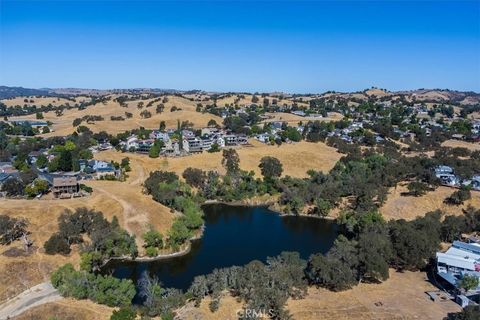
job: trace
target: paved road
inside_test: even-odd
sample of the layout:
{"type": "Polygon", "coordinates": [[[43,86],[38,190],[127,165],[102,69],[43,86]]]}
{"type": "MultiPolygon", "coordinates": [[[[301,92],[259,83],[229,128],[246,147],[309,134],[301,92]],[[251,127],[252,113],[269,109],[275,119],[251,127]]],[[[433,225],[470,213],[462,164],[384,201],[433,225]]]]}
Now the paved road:
{"type": "Polygon", "coordinates": [[[50,282],[45,282],[31,288],[21,293],[15,297],[11,299],[0,305],[0,320],[4,320],[12,318],[24,312],[33,307],[41,305],[45,303],[52,302],[58,300],[62,298],[58,291],[52,286],[50,282]]]}

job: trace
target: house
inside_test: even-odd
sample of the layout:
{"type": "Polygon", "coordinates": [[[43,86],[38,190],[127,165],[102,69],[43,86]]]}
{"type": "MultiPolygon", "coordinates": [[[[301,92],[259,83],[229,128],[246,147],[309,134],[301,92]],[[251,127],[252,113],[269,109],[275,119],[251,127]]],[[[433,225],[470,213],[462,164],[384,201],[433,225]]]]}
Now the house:
{"type": "Polygon", "coordinates": [[[181,131],[183,139],[184,138],[194,138],[195,136],[195,135],[193,131],[184,129],[184,130],[181,131]]]}
{"type": "Polygon", "coordinates": [[[180,147],[178,141],[174,140],[167,140],[169,141],[165,142],[165,146],[162,148],[162,152],[166,155],[179,155],[180,153],[180,147]]]}
{"type": "Polygon", "coordinates": [[[228,146],[233,146],[238,144],[238,140],[236,135],[232,134],[228,134],[223,137],[225,141],[225,145],[228,146]]]}
{"type": "Polygon", "coordinates": [[[461,134],[454,134],[450,137],[452,137],[452,139],[459,140],[463,140],[465,139],[465,135],[461,134]]]}
{"type": "Polygon", "coordinates": [[[307,114],[303,111],[301,110],[297,110],[295,111],[291,111],[291,113],[298,116],[305,117],[306,115],[307,114]]]}
{"type": "Polygon", "coordinates": [[[238,135],[237,138],[237,143],[241,145],[244,145],[248,143],[248,137],[245,135],[238,135]]]}
{"type": "Polygon", "coordinates": [[[459,241],[454,241],[451,247],[445,252],[437,252],[436,256],[437,260],[437,273],[449,273],[456,275],[466,271],[473,271],[480,272],[480,244],[476,243],[467,243],[459,241]]]}
{"type": "Polygon", "coordinates": [[[92,174],[98,179],[107,175],[112,175],[117,177],[120,175],[120,171],[115,169],[112,163],[107,162],[98,160],[79,160],[79,166],[81,171],[88,174],[92,174]]]}
{"type": "Polygon", "coordinates": [[[108,142],[103,142],[105,143],[101,143],[98,147],[98,150],[103,151],[108,150],[113,148],[111,144],[108,142]]]}
{"type": "Polygon", "coordinates": [[[153,144],[153,140],[142,140],[138,142],[138,147],[137,145],[136,151],[140,153],[148,153],[153,144]]]}
{"type": "Polygon", "coordinates": [[[217,134],[216,141],[216,142],[220,148],[224,148],[225,146],[225,140],[222,136],[218,135],[217,134]]]}
{"type": "Polygon", "coordinates": [[[441,176],[447,174],[454,174],[454,169],[449,166],[443,165],[439,165],[434,168],[435,174],[439,179],[440,177],[441,176]]]}
{"type": "Polygon", "coordinates": [[[461,181],[460,177],[456,176],[454,172],[453,168],[443,165],[439,165],[434,168],[435,176],[439,179],[440,179],[442,184],[448,186],[454,187],[455,186],[459,186],[461,182],[461,181]]]}
{"type": "Polygon", "coordinates": [[[132,135],[134,136],[130,136],[127,140],[125,146],[127,150],[131,150],[132,148],[136,150],[139,144],[139,140],[136,136],[132,135]]]}
{"type": "Polygon", "coordinates": [[[445,252],[436,252],[437,267],[436,268],[437,274],[453,287],[456,291],[461,293],[456,295],[456,301],[463,307],[475,303],[474,300],[478,300],[480,293],[480,284],[476,288],[466,291],[459,287],[462,279],[466,276],[478,278],[480,283],[480,244],[476,243],[469,243],[458,241],[454,241],[451,247],[445,252]]]}
{"type": "Polygon", "coordinates": [[[188,138],[185,138],[183,141],[183,148],[186,152],[193,153],[200,153],[204,150],[203,148],[203,144],[202,140],[196,137],[192,137],[188,138]]]}
{"type": "Polygon", "coordinates": [[[48,123],[45,121],[27,120],[13,120],[9,122],[15,125],[28,125],[32,127],[33,128],[41,129],[44,127],[48,127],[48,123]]]}
{"type": "Polygon", "coordinates": [[[167,132],[163,132],[158,130],[154,130],[150,133],[149,137],[150,139],[166,141],[169,139],[169,136],[167,132]]]}
{"type": "Polygon", "coordinates": [[[5,173],[14,173],[19,171],[16,169],[15,168],[11,162],[0,162],[0,172],[5,173]]]}
{"type": "Polygon", "coordinates": [[[256,139],[261,142],[264,143],[268,143],[269,141],[269,139],[270,135],[266,133],[260,133],[262,134],[258,134],[255,136],[255,140],[256,139]]]}
{"type": "Polygon", "coordinates": [[[215,135],[220,134],[220,130],[218,128],[212,127],[201,128],[201,136],[208,135],[215,135]]]}
{"type": "Polygon", "coordinates": [[[480,191],[480,175],[476,175],[478,176],[473,176],[472,178],[468,180],[465,180],[461,183],[465,186],[469,186],[472,190],[480,191]]]}
{"type": "Polygon", "coordinates": [[[210,136],[204,136],[201,138],[202,144],[203,151],[204,150],[209,150],[215,142],[215,140],[210,136]]]}
{"type": "Polygon", "coordinates": [[[55,177],[54,176],[51,190],[55,197],[58,198],[64,197],[66,195],[72,195],[79,192],[80,189],[76,177],[72,177],[64,176],[62,177],[55,177]]]}

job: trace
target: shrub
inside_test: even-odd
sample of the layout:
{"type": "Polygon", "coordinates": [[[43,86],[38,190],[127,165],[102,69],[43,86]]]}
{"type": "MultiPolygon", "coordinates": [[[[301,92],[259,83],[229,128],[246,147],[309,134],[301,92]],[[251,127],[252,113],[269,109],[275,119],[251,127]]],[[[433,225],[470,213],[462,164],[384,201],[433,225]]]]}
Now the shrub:
{"type": "Polygon", "coordinates": [[[110,320],[135,320],[136,318],[136,312],[130,307],[123,307],[118,310],[114,310],[110,318],[110,320]]]}

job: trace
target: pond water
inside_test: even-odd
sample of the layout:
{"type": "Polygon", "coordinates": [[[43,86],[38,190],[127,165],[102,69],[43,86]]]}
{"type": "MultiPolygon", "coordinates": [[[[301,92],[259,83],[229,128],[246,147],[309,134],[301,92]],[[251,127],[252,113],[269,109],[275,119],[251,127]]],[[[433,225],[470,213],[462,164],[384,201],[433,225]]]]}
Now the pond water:
{"type": "Polygon", "coordinates": [[[216,268],[244,265],[253,260],[259,260],[265,262],[267,257],[277,255],[284,251],[297,251],[303,259],[307,259],[312,253],[327,252],[332,245],[337,235],[337,225],[333,221],[311,217],[281,216],[265,208],[258,207],[231,206],[219,204],[210,204],[203,207],[205,214],[205,232],[201,239],[193,241],[191,251],[186,255],[148,262],[143,262],[112,260],[102,270],[104,274],[112,274],[119,278],[128,278],[136,282],[146,272],[156,276],[160,280],[164,287],[174,287],[187,291],[195,276],[210,273],[216,268]]]}

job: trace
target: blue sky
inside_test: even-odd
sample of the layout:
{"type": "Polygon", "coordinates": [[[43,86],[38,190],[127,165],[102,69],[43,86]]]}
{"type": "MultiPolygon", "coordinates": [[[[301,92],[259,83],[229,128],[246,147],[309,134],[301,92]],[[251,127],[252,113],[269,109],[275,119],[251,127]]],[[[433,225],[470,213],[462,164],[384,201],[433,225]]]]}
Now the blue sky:
{"type": "Polygon", "coordinates": [[[373,86],[395,90],[422,88],[443,88],[480,91],[480,1],[465,2],[431,1],[409,2],[397,1],[255,2],[217,2],[109,1],[16,1],[0,0],[0,85],[34,87],[131,88],[145,87],[226,91],[279,91],[305,93],[331,90],[344,91],[361,90],[373,86]]]}

